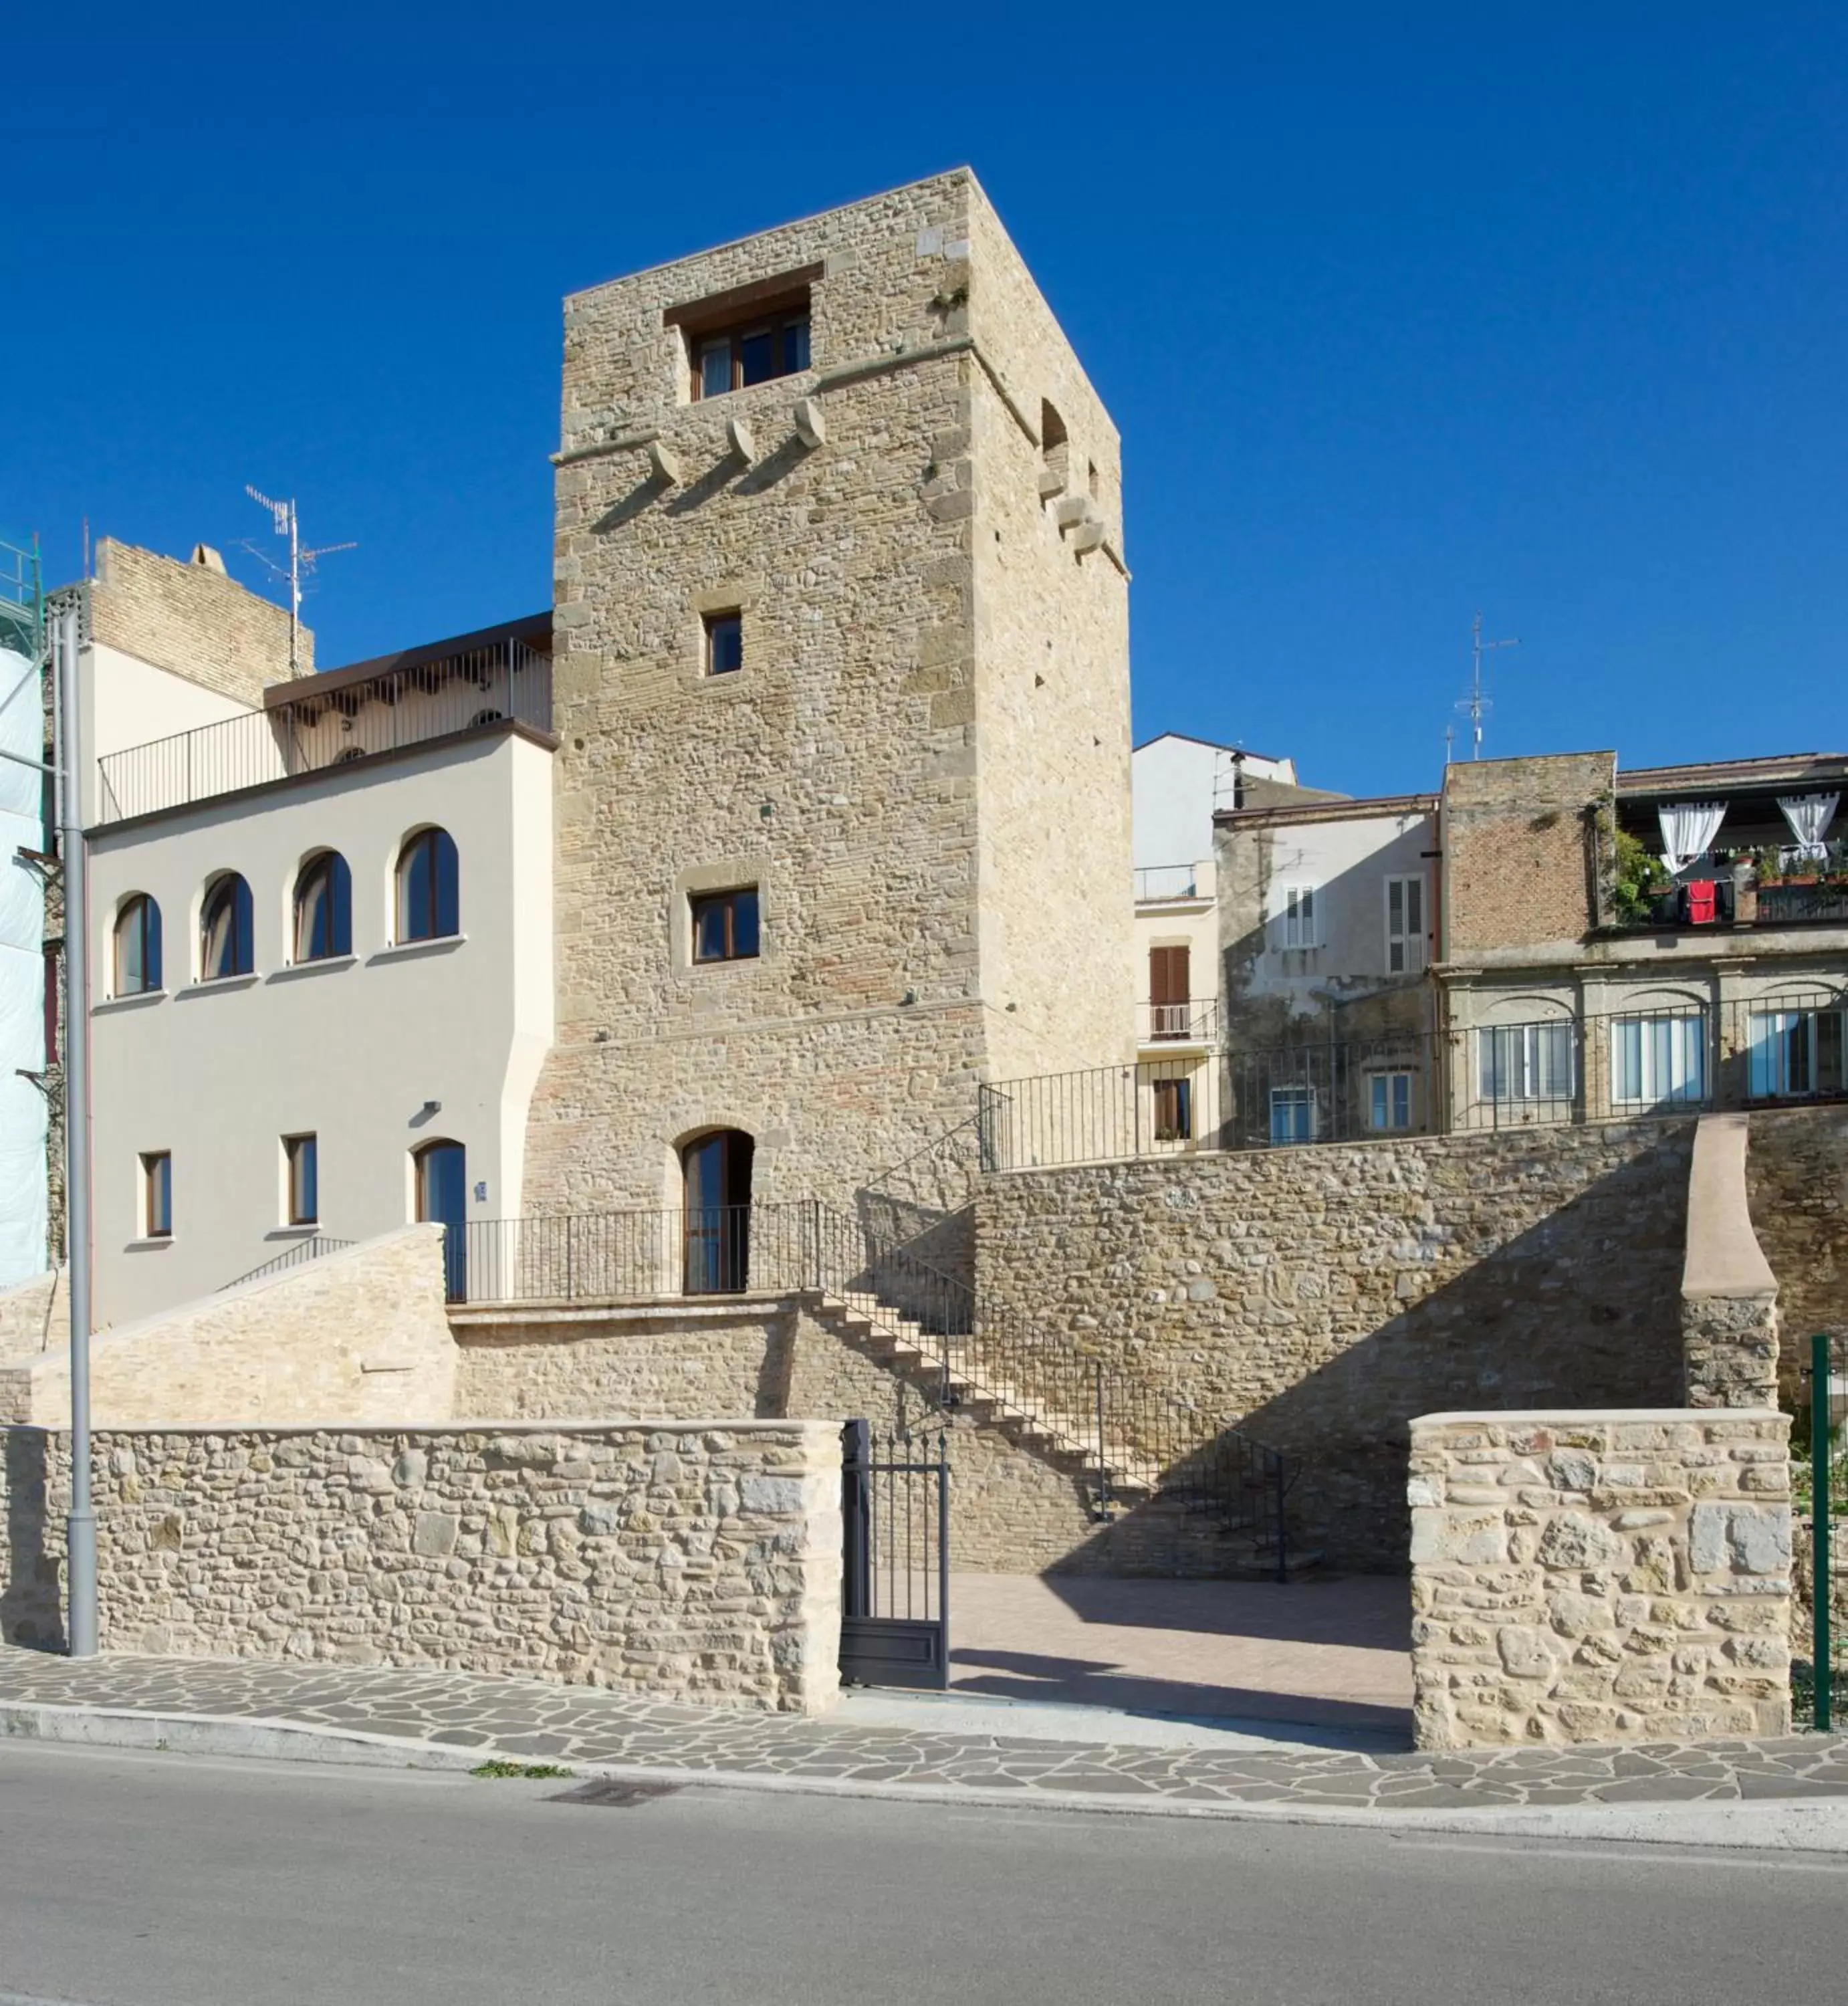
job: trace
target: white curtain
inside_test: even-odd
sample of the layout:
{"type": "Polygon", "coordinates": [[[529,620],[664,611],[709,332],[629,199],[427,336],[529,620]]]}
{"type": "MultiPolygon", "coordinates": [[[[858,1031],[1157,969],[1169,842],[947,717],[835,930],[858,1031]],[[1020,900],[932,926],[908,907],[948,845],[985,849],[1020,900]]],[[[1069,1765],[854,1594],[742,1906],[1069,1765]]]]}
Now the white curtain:
{"type": "Polygon", "coordinates": [[[1660,804],[1657,811],[1664,847],[1663,860],[1672,876],[1680,872],[1709,848],[1721,825],[1725,811],[1724,803],[1660,804]]]}
{"type": "Polygon", "coordinates": [[[1778,803],[1794,839],[1799,857],[1821,860],[1828,854],[1823,837],[1836,812],[1839,800],[1839,792],[1778,797],[1778,803]]]}

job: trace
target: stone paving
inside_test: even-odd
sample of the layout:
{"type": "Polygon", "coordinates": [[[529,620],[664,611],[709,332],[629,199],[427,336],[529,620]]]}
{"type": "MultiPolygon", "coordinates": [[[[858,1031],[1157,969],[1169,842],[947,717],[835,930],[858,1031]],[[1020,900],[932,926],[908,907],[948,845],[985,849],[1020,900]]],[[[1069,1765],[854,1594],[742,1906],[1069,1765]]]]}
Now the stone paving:
{"type": "Polygon", "coordinates": [[[77,1665],[58,1656],[0,1649],[0,1705],[36,1703],[297,1723],[587,1769],[639,1766],[707,1775],[931,1789],[1069,1794],[1195,1808],[1250,1805],[1434,1811],[1848,1797],[1848,1737],[1808,1735],[1758,1741],[1660,1742],[1621,1749],[1522,1748],[1430,1754],[1157,1748],[853,1726],[830,1721],[658,1704],[582,1688],[556,1687],[456,1673],[111,1656],[77,1665]]]}

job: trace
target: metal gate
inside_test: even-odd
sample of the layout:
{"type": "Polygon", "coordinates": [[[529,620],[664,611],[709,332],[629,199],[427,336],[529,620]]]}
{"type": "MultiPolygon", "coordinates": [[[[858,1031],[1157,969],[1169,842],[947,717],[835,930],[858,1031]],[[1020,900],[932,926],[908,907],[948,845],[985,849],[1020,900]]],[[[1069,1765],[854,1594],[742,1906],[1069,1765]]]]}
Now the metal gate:
{"type": "Polygon", "coordinates": [[[1848,1639],[1843,1635],[1848,1615],[1848,1455],[1844,1455],[1843,1422],[1848,1417],[1848,1338],[1819,1333],[1811,1338],[1808,1381],[1809,1434],[1807,1472],[1799,1461],[1800,1442],[1792,1441],[1794,1487],[1800,1512],[1807,1488],[1811,1526],[1808,1578],[1813,1630],[1813,1648],[1807,1691],[1800,1665],[1793,1681],[1795,1716],[1804,1725],[1807,1698],[1808,1723],[1826,1732],[1848,1711],[1848,1639]]]}
{"type": "Polygon", "coordinates": [[[875,1438],[866,1420],[845,1423],[843,1431],[843,1584],[840,1666],[842,1679],[848,1683],[920,1689],[943,1689],[948,1687],[948,1628],[949,1473],[945,1434],[875,1438]]]}

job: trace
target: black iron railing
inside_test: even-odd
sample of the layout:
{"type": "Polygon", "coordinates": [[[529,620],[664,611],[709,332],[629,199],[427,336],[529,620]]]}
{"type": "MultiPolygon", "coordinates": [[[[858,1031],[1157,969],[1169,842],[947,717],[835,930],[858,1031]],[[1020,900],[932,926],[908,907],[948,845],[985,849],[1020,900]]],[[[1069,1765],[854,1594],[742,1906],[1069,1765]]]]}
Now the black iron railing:
{"type": "Polygon", "coordinates": [[[328,1255],[347,1250],[357,1243],[349,1240],[317,1234],[297,1242],[273,1258],[220,1286],[219,1292],[319,1260],[328,1255]]]}
{"type": "Polygon", "coordinates": [[[1037,1322],[1021,1325],[980,1311],[973,1288],[856,1219],[815,1200],[712,1209],[639,1210],[475,1222],[462,1230],[463,1262],[449,1263],[452,1293],[471,1304],[618,1302],[743,1293],[818,1295],[863,1325],[938,1409],[996,1420],[1027,1441],[1068,1461],[1086,1483],[1100,1517],[1156,1496],[1214,1515],[1230,1530],[1248,1530],[1280,1569],[1285,1563],[1282,1512],[1289,1470],[1280,1453],[1230,1427],[1218,1427],[1181,1399],[1142,1387],[1124,1363],[1087,1351],[1037,1322]]]}
{"type": "Polygon", "coordinates": [[[551,730],[551,658],[514,639],[333,688],[317,691],[308,678],[300,697],[100,757],[99,822],[111,823],[340,765],[510,719],[538,730],[551,730]]]}
{"type": "Polygon", "coordinates": [[[1716,1107],[1742,1107],[1848,1098],[1848,1007],[1842,991],[1812,987],[1709,1006],[1687,1002],[1579,1018],[1569,1015],[1363,1039],[1329,1037],[1004,1082],[982,1089],[981,1121],[987,1161],[997,1170],[1048,1167],[1205,1149],[1237,1150],[1391,1138],[1392,1135],[1501,1130],[1684,1114],[1716,1107]]]}

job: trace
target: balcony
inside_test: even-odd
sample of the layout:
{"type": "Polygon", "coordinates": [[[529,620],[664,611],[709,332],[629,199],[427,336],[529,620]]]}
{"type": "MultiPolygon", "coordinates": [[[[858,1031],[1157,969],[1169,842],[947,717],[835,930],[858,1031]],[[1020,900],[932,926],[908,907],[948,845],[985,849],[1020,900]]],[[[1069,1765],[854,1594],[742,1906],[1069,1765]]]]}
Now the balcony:
{"type": "Polygon", "coordinates": [[[1138,1005],[1138,1045],[1170,1048],[1177,1046],[1209,1047],[1217,1043],[1220,1029],[1220,1012],[1217,998],[1168,1001],[1142,1001],[1138,1005]]]}
{"type": "Polygon", "coordinates": [[[551,656],[516,638],[506,638],[485,646],[467,649],[356,677],[348,670],[304,679],[299,694],[272,691],[269,706],[101,757],[97,822],[111,825],[396,753],[410,747],[512,723],[548,734],[551,726],[551,656]]]}
{"type": "Polygon", "coordinates": [[[1214,860],[1208,858],[1188,863],[1139,868],[1135,871],[1135,899],[1139,906],[1198,900],[1211,902],[1216,894],[1214,860]]]}

